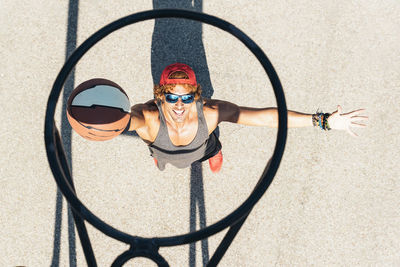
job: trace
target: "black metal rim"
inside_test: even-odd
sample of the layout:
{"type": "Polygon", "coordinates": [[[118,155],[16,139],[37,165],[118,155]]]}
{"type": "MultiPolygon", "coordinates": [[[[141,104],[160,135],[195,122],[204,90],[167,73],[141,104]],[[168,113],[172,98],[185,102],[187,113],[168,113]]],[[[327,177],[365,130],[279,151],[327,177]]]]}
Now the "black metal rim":
{"type": "Polygon", "coordinates": [[[265,192],[271,183],[278,169],[284,151],[287,134],[287,111],[285,98],[279,78],[271,63],[259,46],[244,33],[233,25],[217,17],[192,11],[175,9],[160,9],[141,12],[124,17],[107,25],[95,33],[79,46],[63,66],[54,83],[48,99],[45,121],[45,143],[48,160],[56,182],[60,190],[76,213],[106,235],[131,245],[137,239],[148,239],[158,246],[173,246],[186,244],[206,238],[217,233],[234,224],[249,213],[265,192]],[[180,18],[198,21],[214,26],[231,34],[241,41],[256,57],[265,70],[272,85],[277,102],[277,107],[279,115],[279,125],[276,143],[269,167],[266,167],[258,183],[250,196],[235,210],[227,216],[219,221],[198,231],[170,237],[144,238],[130,235],[120,231],[104,222],[90,211],[77,197],[72,185],[67,181],[63,167],[57,156],[56,136],[58,132],[54,119],[55,109],[63,86],[69,74],[85,53],[98,42],[111,33],[125,26],[139,22],[157,18],[180,18]]]}

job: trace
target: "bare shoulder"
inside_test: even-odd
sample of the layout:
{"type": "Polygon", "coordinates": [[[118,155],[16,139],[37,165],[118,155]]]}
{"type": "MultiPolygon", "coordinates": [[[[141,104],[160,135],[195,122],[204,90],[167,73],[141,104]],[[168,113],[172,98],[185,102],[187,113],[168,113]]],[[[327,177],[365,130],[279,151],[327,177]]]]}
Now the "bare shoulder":
{"type": "Polygon", "coordinates": [[[237,122],[239,114],[239,108],[237,105],[227,101],[216,99],[204,99],[203,104],[203,112],[208,126],[209,132],[212,132],[218,125],[221,121],[237,122]]]}
{"type": "Polygon", "coordinates": [[[203,98],[203,105],[205,108],[209,108],[215,110],[217,110],[219,106],[225,102],[227,102],[222,100],[217,99],[203,98]]]}
{"type": "Polygon", "coordinates": [[[131,107],[134,108],[137,110],[148,111],[157,110],[156,102],[157,101],[153,99],[143,103],[138,103],[131,107]]]}
{"type": "Polygon", "coordinates": [[[223,100],[215,99],[211,99],[205,98],[207,99],[203,99],[203,104],[204,110],[207,110],[207,112],[216,113],[217,113],[228,108],[236,105],[230,102],[223,100]]]}
{"type": "Polygon", "coordinates": [[[203,112],[206,117],[209,116],[218,116],[219,102],[220,100],[213,99],[203,98],[203,112]]]}
{"type": "Polygon", "coordinates": [[[216,110],[221,109],[232,106],[238,106],[235,104],[225,100],[215,99],[204,98],[203,100],[203,104],[205,108],[206,107],[216,110]]]}
{"type": "Polygon", "coordinates": [[[145,117],[159,116],[158,115],[158,109],[155,100],[150,100],[145,103],[143,103],[135,104],[131,109],[132,116],[145,117]]]}
{"type": "Polygon", "coordinates": [[[135,105],[131,107],[131,126],[129,130],[137,130],[147,125],[148,126],[154,123],[158,120],[159,113],[155,100],[150,100],[145,103],[140,103],[135,105]]]}
{"type": "Polygon", "coordinates": [[[238,118],[239,112],[239,107],[235,104],[224,100],[214,99],[204,99],[203,106],[204,104],[204,113],[207,119],[207,116],[214,120],[217,120],[217,124],[223,121],[236,122],[238,118]]]}

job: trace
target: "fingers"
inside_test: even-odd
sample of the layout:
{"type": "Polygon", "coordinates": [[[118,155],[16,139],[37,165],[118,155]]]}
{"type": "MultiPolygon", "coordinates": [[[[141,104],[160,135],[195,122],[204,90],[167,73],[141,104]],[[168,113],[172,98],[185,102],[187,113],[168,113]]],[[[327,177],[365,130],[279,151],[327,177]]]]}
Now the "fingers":
{"type": "Polygon", "coordinates": [[[343,113],[342,107],[339,104],[337,107],[337,111],[333,113],[333,114],[337,112],[340,117],[343,118],[342,121],[345,125],[342,126],[346,126],[341,129],[345,129],[348,134],[354,137],[359,137],[356,133],[351,130],[350,127],[359,128],[364,128],[368,126],[364,123],[368,121],[368,117],[362,114],[367,110],[363,108],[346,113],[343,113]]]}
{"type": "Polygon", "coordinates": [[[365,112],[367,110],[363,109],[357,109],[359,110],[352,111],[345,114],[343,115],[350,115],[355,116],[365,112]]]}
{"type": "Polygon", "coordinates": [[[351,127],[360,128],[364,128],[368,126],[366,125],[361,123],[351,122],[351,127]]]}
{"type": "Polygon", "coordinates": [[[353,116],[350,118],[354,121],[359,120],[367,120],[370,118],[366,116],[353,116]]]}
{"type": "Polygon", "coordinates": [[[368,117],[364,116],[354,116],[350,118],[350,121],[353,127],[357,127],[357,125],[362,125],[364,128],[366,125],[364,123],[368,122],[368,117]]]}
{"type": "Polygon", "coordinates": [[[338,113],[340,114],[344,113],[342,111],[342,107],[339,105],[338,104],[337,109],[338,113]]]}

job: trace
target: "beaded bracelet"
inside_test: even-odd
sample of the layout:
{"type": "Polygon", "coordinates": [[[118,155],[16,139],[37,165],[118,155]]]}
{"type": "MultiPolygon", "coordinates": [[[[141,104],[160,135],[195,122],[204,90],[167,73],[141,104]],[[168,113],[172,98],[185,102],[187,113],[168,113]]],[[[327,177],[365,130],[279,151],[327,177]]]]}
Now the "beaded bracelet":
{"type": "Polygon", "coordinates": [[[317,126],[322,130],[331,130],[331,129],[328,123],[328,119],[331,114],[329,113],[320,113],[316,112],[318,113],[312,115],[312,120],[313,126],[317,126]]]}
{"type": "Polygon", "coordinates": [[[323,122],[323,126],[324,130],[331,130],[331,129],[328,123],[328,119],[331,114],[329,113],[325,113],[324,116],[323,122]]]}

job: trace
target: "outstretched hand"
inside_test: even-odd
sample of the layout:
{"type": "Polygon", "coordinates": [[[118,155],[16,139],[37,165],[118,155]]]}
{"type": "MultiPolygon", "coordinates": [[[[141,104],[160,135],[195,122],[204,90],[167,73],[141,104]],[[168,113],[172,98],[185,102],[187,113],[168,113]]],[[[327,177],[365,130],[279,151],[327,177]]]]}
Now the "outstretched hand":
{"type": "Polygon", "coordinates": [[[344,130],[348,133],[354,137],[358,137],[358,135],[354,133],[351,129],[351,127],[359,128],[363,128],[366,127],[366,122],[368,121],[368,117],[363,115],[362,113],[364,113],[366,109],[361,109],[349,112],[350,113],[343,113],[342,111],[342,107],[338,104],[338,109],[330,115],[328,119],[328,123],[331,129],[342,130],[344,130]]]}

